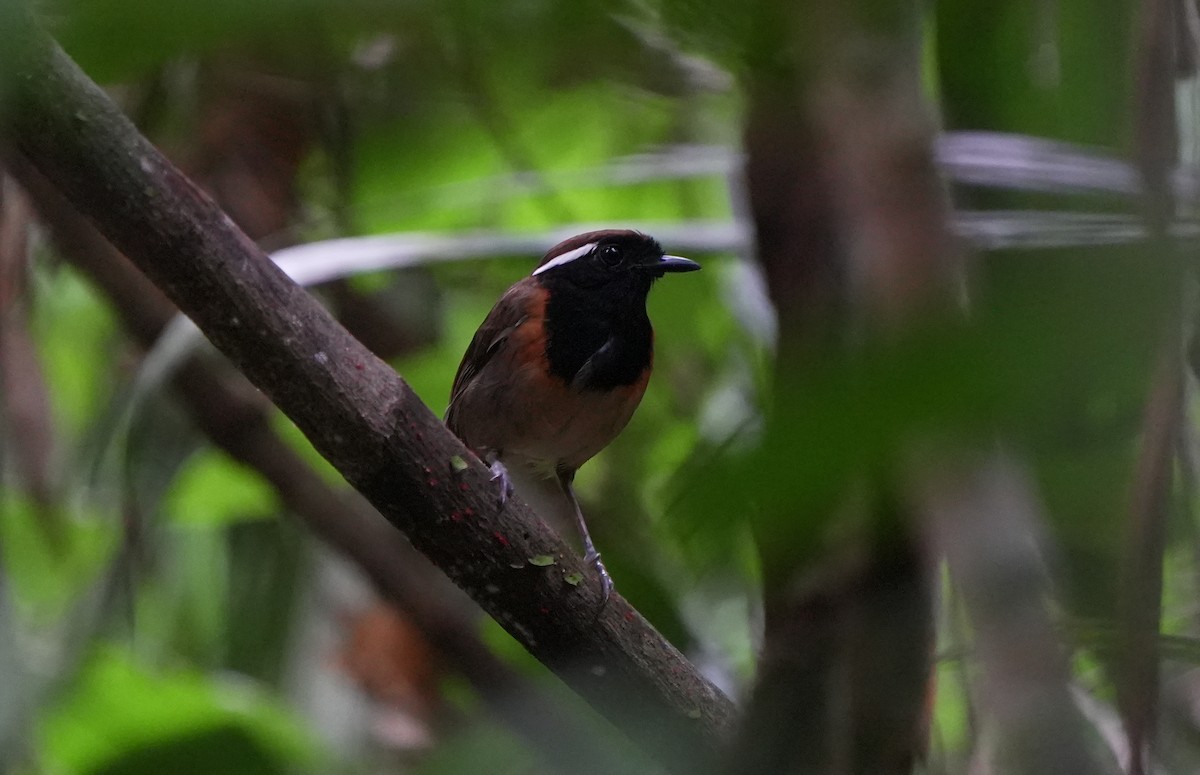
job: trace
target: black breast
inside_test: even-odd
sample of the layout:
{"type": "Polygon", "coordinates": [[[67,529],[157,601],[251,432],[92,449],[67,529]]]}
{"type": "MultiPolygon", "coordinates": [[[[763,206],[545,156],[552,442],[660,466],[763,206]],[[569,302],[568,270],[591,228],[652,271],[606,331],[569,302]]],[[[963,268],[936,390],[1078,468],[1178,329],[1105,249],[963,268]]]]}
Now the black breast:
{"type": "Polygon", "coordinates": [[[645,292],[621,299],[601,298],[602,294],[572,292],[565,289],[554,289],[546,305],[547,357],[551,373],[567,382],[587,390],[605,390],[636,383],[652,362],[653,333],[645,307],[645,292]]]}

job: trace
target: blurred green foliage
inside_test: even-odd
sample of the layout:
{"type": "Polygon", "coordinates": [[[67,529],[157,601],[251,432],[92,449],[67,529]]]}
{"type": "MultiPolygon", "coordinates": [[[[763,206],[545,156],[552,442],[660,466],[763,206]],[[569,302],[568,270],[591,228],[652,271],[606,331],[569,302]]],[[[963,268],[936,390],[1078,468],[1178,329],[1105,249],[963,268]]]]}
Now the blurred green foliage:
{"type": "Polygon", "coordinates": [[[270,518],[278,509],[275,493],[259,476],[215,451],[206,449],[191,457],[179,471],[165,499],[164,507],[178,524],[198,526],[228,524],[256,518],[270,518]]]}
{"type": "Polygon", "coordinates": [[[285,709],[253,687],[229,677],[223,679],[192,671],[151,672],[113,647],[102,648],[83,665],[69,697],[48,712],[38,732],[48,771],[71,773],[97,772],[126,775],[141,773],[270,773],[315,768],[322,760],[311,739],[285,709]]]}
{"type": "Polygon", "coordinates": [[[7,489],[0,493],[0,547],[5,577],[17,614],[44,625],[55,621],[67,612],[83,590],[96,581],[106,567],[119,542],[119,537],[111,522],[100,513],[86,511],[61,520],[67,529],[63,535],[49,535],[45,529],[47,515],[42,508],[18,492],[7,489]]]}
{"type": "Polygon", "coordinates": [[[32,333],[40,351],[41,361],[46,370],[49,395],[60,432],[81,438],[90,424],[103,414],[106,403],[113,400],[117,375],[113,372],[118,351],[116,323],[111,310],[103,299],[74,272],[67,270],[37,272],[34,279],[35,304],[31,323],[32,333]]]}

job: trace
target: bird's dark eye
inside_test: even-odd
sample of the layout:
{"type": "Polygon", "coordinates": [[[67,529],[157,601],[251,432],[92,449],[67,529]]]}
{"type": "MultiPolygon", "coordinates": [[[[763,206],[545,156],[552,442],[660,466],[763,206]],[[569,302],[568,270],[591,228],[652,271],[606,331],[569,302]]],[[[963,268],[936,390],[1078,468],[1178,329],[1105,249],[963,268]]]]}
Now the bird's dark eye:
{"type": "Polygon", "coordinates": [[[621,251],[617,246],[611,245],[607,245],[600,248],[598,252],[600,259],[608,266],[615,266],[621,261],[621,251]]]}

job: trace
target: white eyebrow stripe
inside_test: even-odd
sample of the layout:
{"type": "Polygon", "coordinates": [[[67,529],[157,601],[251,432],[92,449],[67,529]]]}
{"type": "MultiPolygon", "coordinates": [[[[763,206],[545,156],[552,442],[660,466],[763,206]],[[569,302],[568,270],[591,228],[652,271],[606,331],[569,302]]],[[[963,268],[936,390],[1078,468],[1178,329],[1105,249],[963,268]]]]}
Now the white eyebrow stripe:
{"type": "Polygon", "coordinates": [[[596,247],[598,243],[592,242],[557,256],[553,259],[545,264],[537,268],[532,273],[533,277],[545,271],[555,267],[563,265],[589,254],[596,247]]]}

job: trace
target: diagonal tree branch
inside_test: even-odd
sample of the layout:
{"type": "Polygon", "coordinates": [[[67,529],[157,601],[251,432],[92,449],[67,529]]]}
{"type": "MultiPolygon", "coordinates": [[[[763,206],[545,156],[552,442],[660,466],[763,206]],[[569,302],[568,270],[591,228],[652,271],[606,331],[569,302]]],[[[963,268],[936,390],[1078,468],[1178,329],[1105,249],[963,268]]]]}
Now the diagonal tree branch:
{"type": "MultiPolygon", "coordinates": [[[[497,718],[529,741],[557,771],[600,774],[614,770],[614,753],[541,687],[496,656],[475,634],[475,624],[459,600],[444,593],[454,590],[419,558],[401,534],[386,524],[369,504],[355,493],[342,493],[328,485],[271,429],[264,399],[237,373],[219,374],[193,357],[180,369],[173,386],[200,430],[228,455],[251,468],[274,487],[282,502],[320,539],[352,560],[384,598],[401,610],[469,682],[497,718]]],[[[109,297],[127,330],[144,346],[150,346],[177,313],[173,305],[54,190],[34,169],[17,161],[10,171],[22,184],[60,253],[109,297]]]]}
{"type": "Polygon", "coordinates": [[[7,77],[0,106],[0,130],[39,170],[202,329],[212,342],[297,424],[317,449],[390,521],[533,654],[630,737],[663,762],[689,773],[707,761],[732,724],[734,706],[617,594],[606,605],[595,574],[524,504],[512,499],[499,509],[489,474],[387,365],[373,356],[307,294],[287,278],[212,202],[161,156],[17,3],[6,3],[0,11],[0,27],[8,37],[0,55],[0,69],[7,77]],[[530,561],[548,555],[551,566],[530,561]]]}

